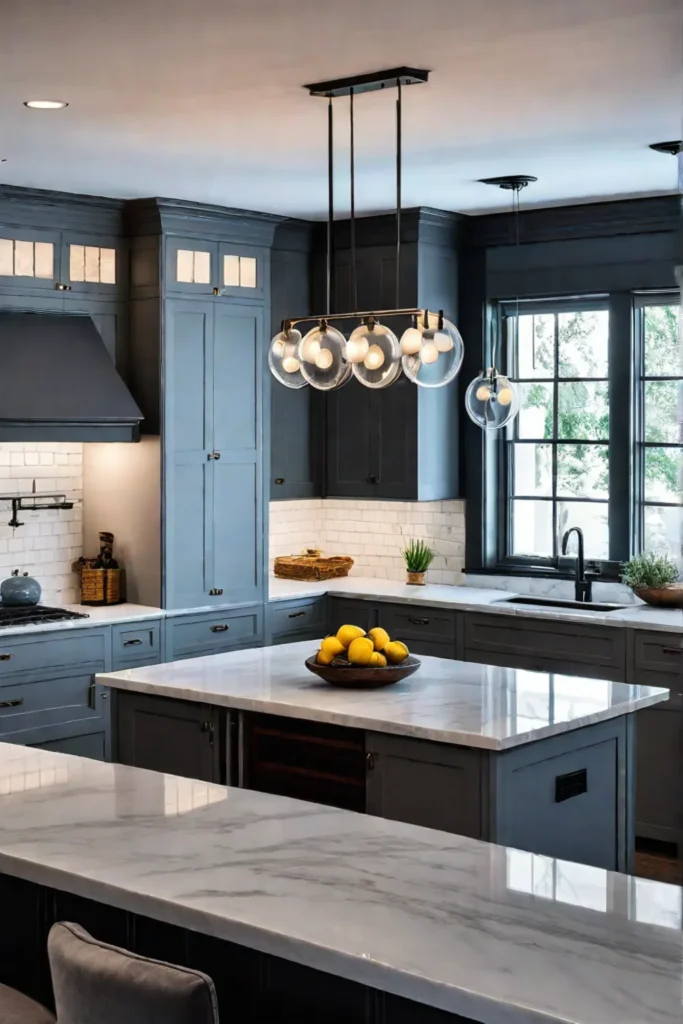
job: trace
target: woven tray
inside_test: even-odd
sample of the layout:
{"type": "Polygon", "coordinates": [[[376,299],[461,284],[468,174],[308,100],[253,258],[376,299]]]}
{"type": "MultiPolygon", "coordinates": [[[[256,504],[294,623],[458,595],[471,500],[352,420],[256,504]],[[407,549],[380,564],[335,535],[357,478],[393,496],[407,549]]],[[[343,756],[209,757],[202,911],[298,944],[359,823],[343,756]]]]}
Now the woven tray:
{"type": "Polygon", "coordinates": [[[347,576],[354,563],[353,559],[347,556],[327,557],[300,555],[302,556],[285,556],[277,557],[274,562],[274,572],[277,577],[306,581],[318,581],[347,576]]]}

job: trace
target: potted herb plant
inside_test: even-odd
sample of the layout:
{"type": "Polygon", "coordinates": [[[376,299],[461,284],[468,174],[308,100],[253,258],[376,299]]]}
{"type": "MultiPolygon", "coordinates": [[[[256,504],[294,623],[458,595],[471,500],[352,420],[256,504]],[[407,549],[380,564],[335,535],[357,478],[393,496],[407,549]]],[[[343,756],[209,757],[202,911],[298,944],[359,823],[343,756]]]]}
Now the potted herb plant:
{"type": "Polygon", "coordinates": [[[683,607],[683,584],[677,584],[679,572],[675,564],[665,555],[659,555],[655,552],[647,552],[633,558],[622,566],[621,581],[633,591],[640,599],[649,604],[658,606],[683,607]]]}
{"type": "Polygon", "coordinates": [[[414,585],[425,585],[425,574],[434,557],[434,553],[424,541],[418,540],[411,540],[402,552],[407,571],[407,583],[414,585]]]}

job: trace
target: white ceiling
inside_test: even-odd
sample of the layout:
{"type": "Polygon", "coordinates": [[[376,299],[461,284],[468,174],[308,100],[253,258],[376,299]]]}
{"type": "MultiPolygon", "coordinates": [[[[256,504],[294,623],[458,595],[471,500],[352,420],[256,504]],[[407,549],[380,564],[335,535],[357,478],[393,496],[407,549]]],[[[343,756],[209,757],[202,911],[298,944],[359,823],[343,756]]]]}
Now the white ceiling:
{"type": "MultiPolygon", "coordinates": [[[[303,91],[302,83],[404,65],[432,69],[430,84],[404,90],[404,204],[473,212],[509,207],[510,195],[476,183],[479,178],[512,173],[535,174],[540,180],[523,193],[523,203],[538,205],[675,191],[676,160],[649,151],[649,142],[680,138],[683,109],[682,0],[194,0],[1,0],[0,69],[0,177],[11,184],[124,197],[159,195],[307,217],[326,216],[326,102],[303,91]],[[55,112],[30,111],[22,103],[31,98],[65,98],[70,108],[55,112]]],[[[394,203],[394,93],[376,93],[357,99],[357,203],[360,211],[389,210],[394,203]]],[[[336,100],[339,211],[347,207],[347,100],[336,100]]]]}

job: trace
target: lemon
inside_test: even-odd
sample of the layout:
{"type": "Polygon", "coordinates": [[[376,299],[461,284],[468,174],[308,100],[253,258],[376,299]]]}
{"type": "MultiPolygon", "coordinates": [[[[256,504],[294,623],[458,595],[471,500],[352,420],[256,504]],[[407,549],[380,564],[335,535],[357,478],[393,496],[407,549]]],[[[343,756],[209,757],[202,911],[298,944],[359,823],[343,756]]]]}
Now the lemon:
{"type": "Polygon", "coordinates": [[[386,646],[390,643],[390,637],[386,630],[380,627],[375,627],[368,632],[368,635],[373,641],[375,651],[383,651],[386,646]]]}
{"type": "Polygon", "coordinates": [[[393,641],[387,645],[383,652],[386,657],[388,662],[394,664],[400,664],[408,657],[409,651],[406,645],[399,641],[393,641]]]}
{"type": "Polygon", "coordinates": [[[344,645],[341,642],[336,636],[328,636],[321,641],[320,650],[323,652],[331,654],[334,657],[342,653],[345,649],[344,645]]]}
{"type": "Polygon", "coordinates": [[[316,662],[321,665],[329,665],[333,660],[335,656],[334,654],[321,648],[317,653],[316,658],[316,662]]]}
{"type": "Polygon", "coordinates": [[[357,638],[361,638],[365,636],[365,631],[359,627],[354,625],[343,625],[337,632],[336,637],[344,648],[348,648],[353,640],[357,638]]]}
{"type": "Polygon", "coordinates": [[[372,640],[364,636],[353,639],[350,644],[348,650],[348,659],[351,664],[365,666],[370,664],[374,652],[372,640]]]}
{"type": "Polygon", "coordinates": [[[372,655],[370,663],[370,667],[386,667],[387,663],[386,657],[382,653],[375,651],[372,655]]]}

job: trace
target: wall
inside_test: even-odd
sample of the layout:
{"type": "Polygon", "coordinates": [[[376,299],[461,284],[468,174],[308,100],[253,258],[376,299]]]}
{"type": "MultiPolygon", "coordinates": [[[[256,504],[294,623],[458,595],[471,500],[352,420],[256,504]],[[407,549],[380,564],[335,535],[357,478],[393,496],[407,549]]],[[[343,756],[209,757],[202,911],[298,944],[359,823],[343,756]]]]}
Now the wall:
{"type": "Polygon", "coordinates": [[[300,501],[275,501],[270,503],[270,563],[278,555],[298,554],[307,547],[318,547],[327,555],[344,554],[354,558],[353,575],[405,580],[405,566],[400,553],[410,538],[424,539],[437,553],[428,575],[428,582],[456,585],[463,584],[465,532],[464,505],[463,501],[408,502],[367,500],[312,499],[300,501]]]}
{"type": "Polygon", "coordinates": [[[15,567],[34,575],[43,587],[42,604],[65,604],[77,602],[79,598],[78,575],[72,571],[72,563],[82,555],[82,471],[83,445],[79,443],[26,443],[0,443],[0,494],[31,494],[34,483],[36,492],[64,493],[67,499],[76,503],[72,510],[23,512],[18,515],[24,526],[13,528],[7,525],[11,515],[11,504],[0,501],[0,578],[6,578],[15,567]]]}

